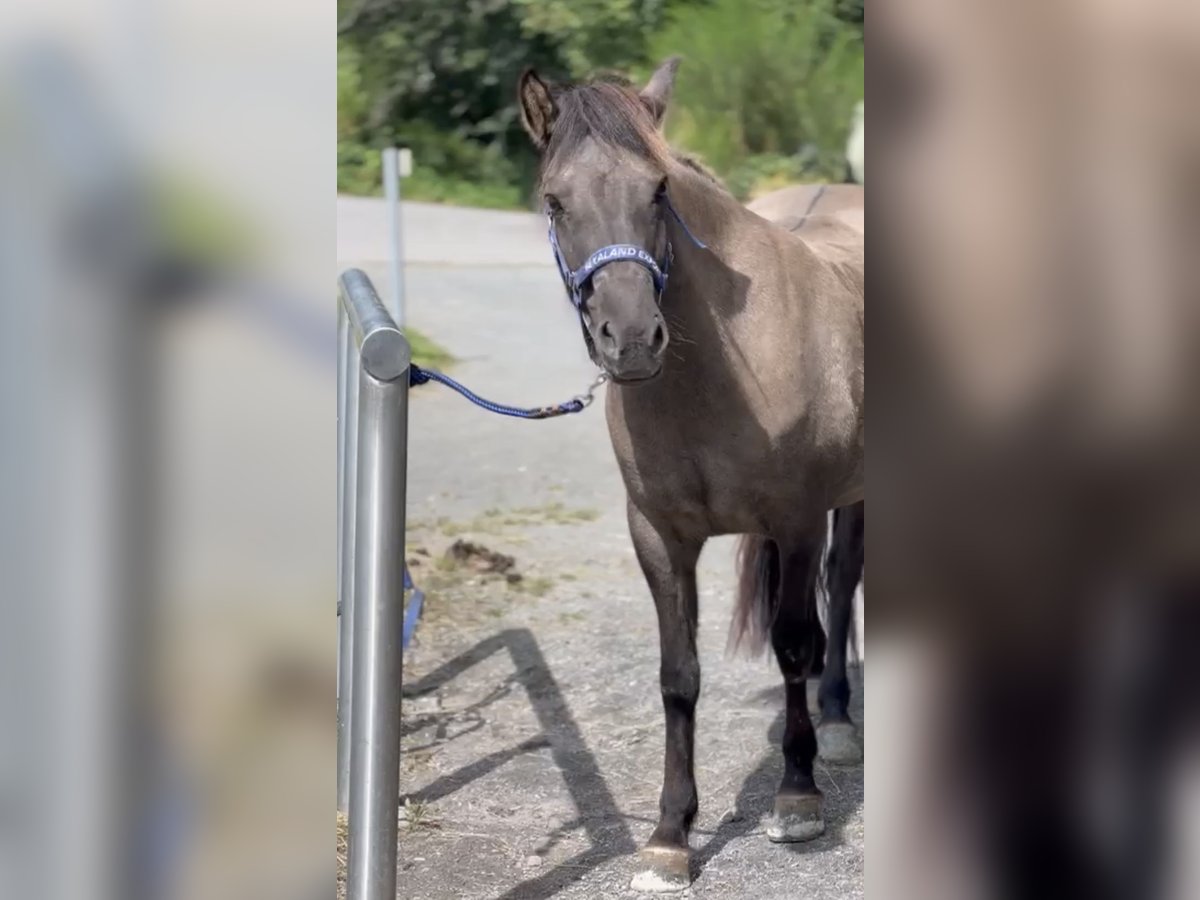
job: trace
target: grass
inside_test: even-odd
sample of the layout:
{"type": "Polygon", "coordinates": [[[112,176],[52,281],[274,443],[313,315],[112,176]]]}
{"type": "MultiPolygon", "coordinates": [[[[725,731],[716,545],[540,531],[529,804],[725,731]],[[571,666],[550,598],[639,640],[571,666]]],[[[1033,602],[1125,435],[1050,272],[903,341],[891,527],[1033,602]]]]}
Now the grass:
{"type": "Polygon", "coordinates": [[[410,530],[435,529],[448,537],[456,537],[469,534],[484,535],[503,535],[510,540],[518,540],[519,536],[511,535],[511,529],[520,529],[543,525],[574,525],[597,520],[600,515],[599,510],[581,507],[569,507],[559,502],[536,507],[525,507],[509,510],[488,508],[471,520],[454,521],[446,517],[440,517],[432,521],[415,520],[409,523],[410,530]]]}
{"type": "Polygon", "coordinates": [[[545,596],[554,586],[554,580],[548,577],[540,576],[533,577],[524,577],[519,581],[510,585],[513,589],[539,598],[545,596]]]}
{"type": "Polygon", "coordinates": [[[440,828],[440,824],[432,817],[432,807],[426,802],[410,798],[406,798],[403,805],[403,817],[409,830],[440,828]]]}
{"type": "Polygon", "coordinates": [[[444,369],[450,367],[456,360],[449,351],[419,331],[410,327],[405,330],[405,335],[409,342],[412,352],[412,359],[415,364],[424,368],[444,369]]]}

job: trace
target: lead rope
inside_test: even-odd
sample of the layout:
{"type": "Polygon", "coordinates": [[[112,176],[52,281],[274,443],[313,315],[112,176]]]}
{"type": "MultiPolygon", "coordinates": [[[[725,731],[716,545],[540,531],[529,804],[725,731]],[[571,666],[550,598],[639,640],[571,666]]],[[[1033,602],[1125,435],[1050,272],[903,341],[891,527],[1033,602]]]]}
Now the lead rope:
{"type": "Polygon", "coordinates": [[[584,392],[562,403],[549,406],[526,408],[496,403],[481,397],[454,379],[438,371],[423,368],[415,364],[410,364],[409,382],[411,386],[419,386],[433,381],[450,388],[474,404],[488,411],[501,415],[530,420],[545,419],[581,412],[593,403],[595,393],[608,379],[607,373],[602,373],[596,377],[584,392]]]}

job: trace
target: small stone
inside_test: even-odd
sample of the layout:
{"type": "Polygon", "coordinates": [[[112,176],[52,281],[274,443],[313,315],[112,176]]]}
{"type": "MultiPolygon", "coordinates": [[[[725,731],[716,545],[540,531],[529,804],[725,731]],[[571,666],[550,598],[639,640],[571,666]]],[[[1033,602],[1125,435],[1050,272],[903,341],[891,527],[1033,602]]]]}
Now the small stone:
{"type": "Polygon", "coordinates": [[[523,864],[525,868],[536,868],[541,866],[544,862],[543,858],[537,855],[530,855],[525,859],[523,864]]]}

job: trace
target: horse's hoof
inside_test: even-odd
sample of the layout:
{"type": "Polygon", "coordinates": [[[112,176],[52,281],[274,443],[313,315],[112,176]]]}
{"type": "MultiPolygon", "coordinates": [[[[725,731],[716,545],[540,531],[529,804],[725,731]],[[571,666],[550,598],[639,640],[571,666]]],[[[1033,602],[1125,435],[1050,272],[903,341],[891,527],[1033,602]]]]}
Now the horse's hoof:
{"type": "Polygon", "coordinates": [[[632,879],[631,888],[636,891],[654,893],[665,893],[678,892],[688,888],[691,882],[689,867],[689,852],[682,848],[649,846],[643,849],[639,856],[639,862],[642,868],[632,879]]]}
{"type": "Polygon", "coordinates": [[[820,795],[782,795],[776,797],[774,813],[767,821],[765,831],[769,840],[776,843],[799,842],[811,840],[823,834],[825,827],[821,812],[822,802],[820,795]]]}
{"type": "Polygon", "coordinates": [[[838,721],[820,725],[816,729],[819,756],[825,761],[834,764],[853,765],[863,762],[863,750],[852,722],[838,721]]]}

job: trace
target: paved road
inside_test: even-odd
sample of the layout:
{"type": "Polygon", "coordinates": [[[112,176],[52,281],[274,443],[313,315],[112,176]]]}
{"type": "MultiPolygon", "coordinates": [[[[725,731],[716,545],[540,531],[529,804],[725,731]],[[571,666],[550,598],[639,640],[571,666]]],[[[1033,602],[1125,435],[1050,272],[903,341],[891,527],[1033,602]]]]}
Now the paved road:
{"type": "MultiPolygon", "coordinates": [[[[653,609],[635,562],[624,524],[623,494],[600,409],[561,420],[533,424],[484,414],[434,385],[415,392],[411,409],[410,489],[411,546],[431,553],[413,572],[431,588],[430,611],[405,667],[408,686],[403,783],[420,821],[402,833],[401,896],[427,898],[541,897],[608,898],[627,896],[631,851],[648,837],[657,806],[662,747],[657,635],[653,609]],[[459,537],[512,556],[524,580],[519,587],[435,560],[459,537]]],[[[723,652],[731,605],[732,541],[713,541],[701,562],[701,641],[705,684],[700,707],[697,770],[702,801],[694,843],[704,864],[689,895],[704,898],[845,898],[863,895],[863,770],[822,768],[818,777],[830,804],[829,833],[811,844],[788,848],[770,845],[760,831],[777,778],[782,689],[773,664],[727,658],[723,652]]],[[[447,347],[459,360],[454,374],[496,400],[522,404],[553,402],[577,393],[594,375],[546,245],[541,216],[408,205],[405,210],[409,322],[447,347]]],[[[359,265],[386,287],[386,216],[381,200],[339,198],[340,265],[359,265]]]]}
{"type": "MultiPolygon", "coordinates": [[[[546,241],[545,218],[532,213],[469,209],[432,204],[405,202],[403,216],[405,257],[410,263],[464,266],[492,265],[499,266],[524,265],[543,266],[552,264],[546,241]]],[[[376,198],[338,196],[338,260],[357,261],[384,261],[391,258],[386,203],[376,198]]]]}

